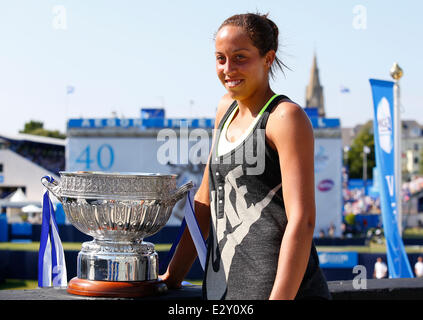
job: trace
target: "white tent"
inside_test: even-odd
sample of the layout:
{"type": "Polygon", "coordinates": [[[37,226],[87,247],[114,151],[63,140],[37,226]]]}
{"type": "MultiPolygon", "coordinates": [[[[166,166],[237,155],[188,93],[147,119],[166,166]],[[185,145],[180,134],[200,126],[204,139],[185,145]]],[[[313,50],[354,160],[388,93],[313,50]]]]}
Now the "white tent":
{"type": "Polygon", "coordinates": [[[37,213],[42,212],[42,208],[31,204],[26,206],[25,205],[22,209],[21,208],[22,212],[27,213],[37,213]]]}
{"type": "Polygon", "coordinates": [[[22,213],[21,208],[23,203],[27,202],[27,198],[21,188],[18,188],[13,194],[9,195],[6,199],[11,205],[12,206],[7,206],[6,211],[7,219],[9,223],[20,222],[22,221],[21,215],[22,213]]]}
{"type": "Polygon", "coordinates": [[[27,197],[26,196],[20,187],[15,192],[8,197],[6,198],[11,202],[22,202],[27,201],[27,197]]]}

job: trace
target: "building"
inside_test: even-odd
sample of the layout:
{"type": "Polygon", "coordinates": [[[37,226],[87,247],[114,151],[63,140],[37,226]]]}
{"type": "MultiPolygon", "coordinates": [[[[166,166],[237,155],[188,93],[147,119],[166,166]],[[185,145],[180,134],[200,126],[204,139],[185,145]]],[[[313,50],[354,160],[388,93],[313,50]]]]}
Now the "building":
{"type": "Polygon", "coordinates": [[[422,159],[423,143],[423,127],[418,123],[414,120],[402,120],[402,130],[401,134],[402,138],[402,168],[404,173],[409,177],[421,173],[420,164],[422,159]]]}
{"type": "Polygon", "coordinates": [[[306,97],[305,108],[317,108],[318,112],[318,116],[324,118],[326,114],[325,113],[324,99],[323,88],[320,83],[319,74],[319,70],[317,64],[317,58],[315,53],[313,59],[310,77],[308,85],[306,87],[306,97]]]}
{"type": "Polygon", "coordinates": [[[28,201],[36,201],[40,202],[41,193],[43,189],[40,179],[46,175],[52,175],[57,177],[58,172],[65,169],[65,140],[47,137],[37,136],[25,134],[5,135],[0,135],[0,199],[5,197],[20,188],[22,189],[28,201]]]}
{"type": "Polygon", "coordinates": [[[0,213],[7,212],[9,222],[19,221],[17,215],[21,214],[21,208],[31,205],[37,206],[41,208],[41,202],[44,187],[41,183],[41,177],[49,175],[57,179],[58,171],[64,170],[65,162],[65,140],[24,134],[6,135],[2,134],[0,137],[0,213]]]}

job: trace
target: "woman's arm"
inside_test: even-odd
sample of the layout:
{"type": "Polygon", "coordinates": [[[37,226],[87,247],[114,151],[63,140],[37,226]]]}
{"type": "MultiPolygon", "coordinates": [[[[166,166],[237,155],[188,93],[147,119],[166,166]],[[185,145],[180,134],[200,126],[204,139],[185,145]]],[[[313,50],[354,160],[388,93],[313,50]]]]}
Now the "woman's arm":
{"type": "MultiPolygon", "coordinates": [[[[181,287],[181,283],[191,268],[197,256],[197,252],[189,231],[187,227],[185,230],[176,249],[173,257],[170,262],[165,274],[159,277],[171,288],[177,288],[181,287]]],[[[194,209],[196,217],[204,239],[208,238],[210,223],[210,209],[209,186],[209,166],[207,161],[201,184],[194,197],[194,209]]],[[[228,95],[224,95],[219,103],[217,110],[215,122],[215,129],[213,133],[212,150],[216,135],[216,129],[220,121],[230,105],[232,101],[228,95]]],[[[209,158],[210,160],[211,152],[210,150],[209,158]]]]}
{"type": "MultiPolygon", "coordinates": [[[[191,268],[197,256],[197,252],[189,231],[186,227],[173,256],[164,275],[160,276],[161,279],[166,282],[167,286],[171,288],[177,288],[181,287],[181,283],[191,268]]],[[[194,210],[200,228],[204,238],[207,239],[209,231],[210,211],[208,196],[208,166],[207,164],[203,177],[202,182],[194,198],[194,210]]]]}
{"type": "Polygon", "coordinates": [[[268,140],[278,151],[281,170],[283,196],[288,223],[281,243],[276,276],[270,299],[294,299],[302,281],[309,259],[315,223],[314,166],[314,138],[312,125],[302,108],[292,102],[282,102],[269,117],[267,130],[268,140]]]}

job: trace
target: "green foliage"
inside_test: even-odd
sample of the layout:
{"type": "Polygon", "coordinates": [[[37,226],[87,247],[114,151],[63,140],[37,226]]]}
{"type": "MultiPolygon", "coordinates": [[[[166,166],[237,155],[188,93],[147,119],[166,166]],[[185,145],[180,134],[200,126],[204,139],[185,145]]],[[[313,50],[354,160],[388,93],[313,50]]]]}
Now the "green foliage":
{"type": "Polygon", "coordinates": [[[376,165],[375,161],[374,140],[373,129],[373,125],[372,121],[369,121],[365,124],[364,124],[356,136],[348,152],[348,156],[347,161],[349,169],[349,177],[359,179],[363,178],[363,147],[366,146],[370,148],[370,153],[367,154],[367,178],[372,180],[373,169],[376,165]]]}
{"type": "Polygon", "coordinates": [[[50,130],[44,129],[43,124],[43,122],[41,122],[32,120],[24,124],[24,129],[18,132],[22,133],[34,135],[50,137],[54,138],[65,139],[66,135],[61,133],[57,130],[50,130]]]}
{"type": "Polygon", "coordinates": [[[20,131],[20,133],[25,133],[29,134],[36,130],[41,129],[43,129],[43,123],[38,121],[30,120],[32,121],[26,122],[24,126],[24,130],[20,131]]]}

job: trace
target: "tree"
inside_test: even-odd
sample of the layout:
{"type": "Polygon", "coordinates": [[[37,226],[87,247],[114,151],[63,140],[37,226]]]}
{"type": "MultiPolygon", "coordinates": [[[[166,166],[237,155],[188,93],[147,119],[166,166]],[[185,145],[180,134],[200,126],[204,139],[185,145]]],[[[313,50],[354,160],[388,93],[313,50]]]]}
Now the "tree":
{"type": "Polygon", "coordinates": [[[43,129],[43,123],[38,121],[30,120],[32,121],[26,122],[24,126],[24,130],[20,131],[20,133],[25,133],[30,134],[34,131],[38,129],[43,129]]]}
{"type": "Polygon", "coordinates": [[[349,178],[353,178],[360,179],[363,177],[363,150],[364,146],[369,147],[370,151],[367,155],[367,175],[368,179],[372,179],[373,169],[376,165],[375,160],[374,141],[373,128],[373,124],[372,119],[363,125],[353,141],[348,153],[347,163],[349,168],[349,178]]]}
{"type": "Polygon", "coordinates": [[[24,129],[18,132],[27,134],[43,136],[55,138],[64,139],[66,138],[66,135],[61,133],[57,130],[50,130],[44,129],[43,124],[43,122],[32,120],[24,124],[24,129]]]}

